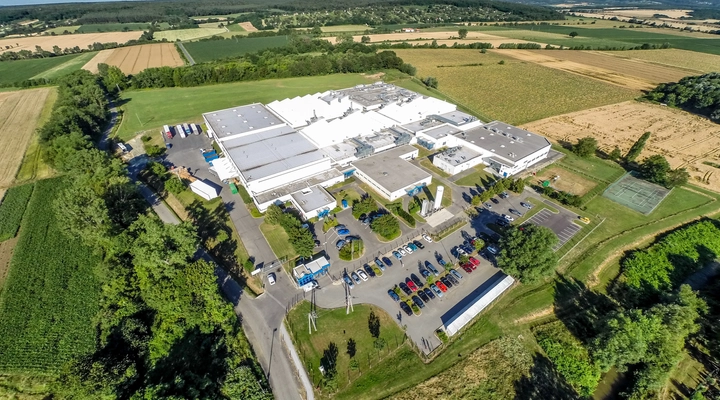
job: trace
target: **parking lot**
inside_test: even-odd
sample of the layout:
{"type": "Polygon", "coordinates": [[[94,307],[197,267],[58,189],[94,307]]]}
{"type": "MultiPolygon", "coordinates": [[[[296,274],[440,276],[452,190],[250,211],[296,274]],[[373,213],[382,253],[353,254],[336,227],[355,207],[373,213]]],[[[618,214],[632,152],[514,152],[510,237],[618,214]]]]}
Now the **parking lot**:
{"type": "Polygon", "coordinates": [[[547,209],[544,209],[539,212],[530,218],[527,222],[538,225],[544,226],[550,228],[555,233],[559,240],[558,244],[553,248],[556,250],[558,249],[574,236],[582,227],[572,221],[578,218],[569,219],[567,215],[563,213],[554,213],[547,209]]]}

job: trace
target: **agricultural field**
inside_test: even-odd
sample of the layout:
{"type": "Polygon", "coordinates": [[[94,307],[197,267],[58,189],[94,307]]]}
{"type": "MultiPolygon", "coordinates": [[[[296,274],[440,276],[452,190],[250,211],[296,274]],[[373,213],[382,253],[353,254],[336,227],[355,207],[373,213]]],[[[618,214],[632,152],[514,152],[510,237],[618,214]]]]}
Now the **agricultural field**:
{"type": "Polygon", "coordinates": [[[327,90],[345,88],[364,83],[375,82],[359,74],[339,74],[326,76],[265,80],[261,81],[243,82],[187,88],[171,88],[136,91],[124,91],[121,98],[127,103],[123,105],[124,117],[117,134],[121,140],[128,140],[141,131],[154,131],[166,124],[173,124],[189,121],[202,121],[201,113],[254,102],[268,103],[272,101],[327,90]],[[224,92],[223,96],[217,95],[224,92]]]}
{"type": "Polygon", "coordinates": [[[180,56],[174,44],[170,43],[163,43],[161,44],[149,44],[137,46],[132,46],[100,51],[82,67],[90,72],[97,73],[97,64],[102,63],[119,67],[126,74],[135,74],[147,68],[166,66],[174,67],[184,65],[184,62],[180,56]]]}
{"type": "Polygon", "coordinates": [[[239,34],[243,32],[247,32],[240,24],[236,23],[232,24],[229,24],[225,26],[228,30],[232,32],[236,32],[239,34]]]}
{"type": "Polygon", "coordinates": [[[0,188],[8,188],[13,181],[22,161],[26,149],[34,133],[44,107],[51,107],[51,104],[46,104],[46,100],[54,88],[40,88],[28,90],[4,92],[0,92],[0,188]]]}
{"type": "Polygon", "coordinates": [[[95,332],[92,321],[99,310],[100,288],[93,269],[101,260],[92,250],[80,244],[78,240],[65,235],[55,219],[51,204],[65,183],[60,179],[38,181],[28,206],[11,262],[9,274],[0,299],[0,359],[0,373],[17,373],[28,372],[44,374],[55,374],[64,363],[75,357],[85,354],[95,348],[95,332]]]}
{"type": "Polygon", "coordinates": [[[373,28],[369,26],[365,25],[338,25],[334,26],[325,26],[321,27],[322,32],[326,33],[339,32],[363,32],[367,30],[372,30],[373,28]]]}
{"type": "Polygon", "coordinates": [[[0,84],[12,84],[33,78],[41,75],[48,71],[57,71],[72,72],[65,67],[74,64],[73,60],[83,55],[81,54],[68,55],[46,58],[33,59],[23,60],[5,61],[0,62],[0,84]]]}
{"type": "Polygon", "coordinates": [[[239,25],[241,27],[246,31],[251,32],[255,32],[259,30],[250,22],[240,22],[239,25]]]}
{"type": "Polygon", "coordinates": [[[646,131],[652,134],[638,160],[651,155],[660,154],[666,157],[673,168],[683,167],[687,169],[694,183],[720,193],[720,126],[706,119],[681,110],[642,102],[624,102],[619,104],[615,104],[554,117],[527,124],[523,127],[553,140],[573,143],[581,137],[592,136],[597,139],[601,150],[609,153],[617,145],[624,155],[636,140],[646,131]]]}
{"type": "Polygon", "coordinates": [[[80,25],[75,25],[71,26],[58,26],[54,28],[46,29],[48,30],[43,31],[43,34],[49,34],[56,33],[54,34],[59,35],[63,34],[63,32],[67,31],[71,33],[75,33],[80,27],[80,25]]]}
{"type": "Polygon", "coordinates": [[[29,200],[33,192],[34,184],[25,184],[27,185],[13,187],[7,190],[4,197],[0,198],[0,241],[2,241],[15,237],[19,228],[29,200]]]}
{"type": "Polygon", "coordinates": [[[182,29],[159,31],[154,33],[154,39],[158,41],[165,39],[170,42],[174,42],[178,40],[183,41],[188,41],[221,34],[226,32],[225,28],[216,28],[194,28],[182,29]]]}
{"type": "Polygon", "coordinates": [[[112,32],[137,31],[144,31],[148,30],[152,27],[150,23],[104,23],[102,24],[88,24],[82,25],[77,29],[77,33],[112,32]]]}
{"type": "Polygon", "coordinates": [[[676,81],[685,76],[692,75],[694,71],[649,63],[641,60],[615,57],[601,52],[572,51],[564,50],[491,50],[494,52],[520,60],[535,63],[546,67],[577,74],[624,87],[639,90],[649,90],[664,82],[676,81]]]}
{"type": "Polygon", "coordinates": [[[89,52],[80,54],[73,58],[68,59],[63,63],[42,72],[32,77],[31,79],[50,79],[60,77],[81,69],[88,61],[95,57],[97,53],[93,52],[89,52]]]}
{"type": "MultiPolygon", "coordinates": [[[[395,42],[410,41],[412,44],[429,42],[433,40],[437,40],[438,44],[446,44],[451,45],[455,42],[462,43],[485,42],[490,43],[497,47],[502,43],[525,43],[522,41],[510,40],[494,33],[490,34],[479,31],[469,31],[465,40],[457,39],[458,31],[451,31],[443,30],[441,31],[426,31],[407,33],[398,33],[359,35],[352,36],[355,42],[360,42],[362,36],[369,36],[371,43],[376,43],[388,41],[395,42]]],[[[337,43],[337,38],[333,37],[324,38],[332,43],[337,43]]]]}
{"type": "Polygon", "coordinates": [[[632,99],[638,96],[640,92],[608,84],[584,77],[520,61],[491,52],[483,54],[477,50],[463,49],[398,49],[394,51],[405,61],[417,67],[417,75],[421,77],[431,76],[438,79],[440,91],[448,96],[450,100],[460,104],[480,117],[501,120],[511,124],[521,124],[552,116],[632,99]]]}
{"type": "Polygon", "coordinates": [[[194,60],[199,63],[220,59],[239,56],[251,52],[261,51],[265,49],[284,46],[288,44],[288,36],[272,36],[270,37],[265,37],[234,39],[203,41],[191,42],[183,44],[194,60]]]}
{"type": "Polygon", "coordinates": [[[608,52],[604,53],[615,57],[622,58],[640,59],[651,63],[684,69],[692,71],[698,75],[704,73],[720,71],[720,56],[692,51],[676,49],[662,49],[653,51],[641,50],[635,50],[620,52],[608,52]]]}
{"type": "Polygon", "coordinates": [[[71,48],[78,46],[82,49],[87,49],[89,45],[97,42],[102,43],[116,42],[117,43],[125,43],[130,40],[137,40],[140,36],[142,32],[137,31],[133,32],[114,32],[62,35],[52,36],[48,35],[16,38],[6,38],[0,39],[0,53],[8,51],[17,52],[21,50],[36,51],[36,46],[40,46],[43,50],[52,51],[53,46],[58,46],[62,49],[71,48]]]}

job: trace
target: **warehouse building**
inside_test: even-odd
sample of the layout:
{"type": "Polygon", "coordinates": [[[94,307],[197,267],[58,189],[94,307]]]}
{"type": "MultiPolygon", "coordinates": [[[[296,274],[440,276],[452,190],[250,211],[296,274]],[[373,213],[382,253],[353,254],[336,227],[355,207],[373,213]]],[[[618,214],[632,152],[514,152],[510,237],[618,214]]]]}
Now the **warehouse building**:
{"type": "Polygon", "coordinates": [[[407,161],[416,158],[419,152],[417,148],[408,145],[404,145],[351,163],[355,169],[354,175],[362,181],[366,183],[388,200],[393,201],[404,196],[417,194],[424,187],[430,184],[432,177],[429,173],[407,161]]]}
{"type": "Polygon", "coordinates": [[[514,279],[502,272],[498,272],[488,280],[482,284],[465,298],[441,317],[444,329],[448,336],[453,336],[469,323],[503,293],[513,285],[514,279]]]}

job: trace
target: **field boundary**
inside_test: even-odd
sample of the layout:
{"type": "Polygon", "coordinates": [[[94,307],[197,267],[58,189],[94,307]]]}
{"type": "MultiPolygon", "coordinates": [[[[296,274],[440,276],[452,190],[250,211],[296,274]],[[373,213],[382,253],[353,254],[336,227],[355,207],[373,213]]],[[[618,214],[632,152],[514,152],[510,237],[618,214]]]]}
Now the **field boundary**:
{"type": "Polygon", "coordinates": [[[186,49],[181,41],[175,43],[180,50],[185,57],[187,61],[190,66],[195,65],[196,63],[192,57],[186,49]]]}

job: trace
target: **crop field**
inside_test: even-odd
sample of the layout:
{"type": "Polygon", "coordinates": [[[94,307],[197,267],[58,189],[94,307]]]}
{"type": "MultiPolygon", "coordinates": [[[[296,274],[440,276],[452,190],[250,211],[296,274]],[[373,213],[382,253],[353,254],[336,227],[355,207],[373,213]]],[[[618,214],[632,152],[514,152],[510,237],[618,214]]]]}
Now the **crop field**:
{"type": "Polygon", "coordinates": [[[0,188],[7,188],[12,182],[22,161],[24,153],[33,134],[50,92],[55,89],[49,88],[41,88],[28,90],[5,92],[0,92],[0,188]]]}
{"type": "Polygon", "coordinates": [[[239,23],[238,23],[245,31],[252,32],[258,31],[258,29],[250,22],[241,22],[239,23]]]}
{"type": "Polygon", "coordinates": [[[694,71],[655,64],[645,62],[641,60],[615,57],[604,52],[596,52],[557,50],[491,50],[495,52],[521,60],[535,63],[546,67],[577,74],[624,87],[639,90],[650,90],[660,83],[678,80],[685,76],[692,75],[694,71]]]}
{"type": "Polygon", "coordinates": [[[59,35],[63,34],[63,32],[67,31],[71,33],[75,33],[80,27],[80,25],[75,25],[71,26],[60,26],[43,31],[43,35],[45,33],[49,34],[54,33],[57,35],[59,35]]]}
{"type": "Polygon", "coordinates": [[[204,62],[231,57],[239,56],[251,52],[261,51],[265,49],[284,46],[288,44],[288,36],[272,36],[268,37],[247,38],[223,40],[203,41],[184,43],[186,49],[197,63],[204,62]]]}
{"type": "Polygon", "coordinates": [[[230,24],[226,25],[226,27],[229,31],[236,32],[238,33],[247,32],[240,24],[236,23],[232,24],[230,24]]]}
{"type": "Polygon", "coordinates": [[[357,31],[363,32],[366,30],[372,30],[373,28],[366,25],[338,25],[334,26],[327,26],[321,27],[322,32],[327,32],[325,33],[334,32],[359,32],[357,31]]]}
{"type": "Polygon", "coordinates": [[[92,321],[99,309],[100,288],[93,271],[94,266],[102,260],[93,254],[93,250],[81,245],[78,240],[65,235],[55,219],[50,205],[64,185],[61,179],[38,181],[28,206],[11,262],[9,274],[0,301],[0,361],[0,372],[15,372],[54,373],[66,362],[93,349],[95,342],[95,332],[92,321]]]}
{"type": "MultiPolygon", "coordinates": [[[[367,35],[373,43],[388,41],[393,42],[411,41],[411,43],[437,40],[440,45],[442,40],[444,43],[451,42],[465,43],[482,42],[499,42],[496,44],[512,42],[523,42],[519,41],[510,40],[498,35],[477,31],[469,31],[465,40],[453,39],[458,36],[458,31],[450,31],[445,30],[441,31],[426,31],[407,33],[399,33],[375,34],[367,35]]],[[[363,35],[354,35],[353,40],[359,43],[363,35]]],[[[334,44],[337,41],[335,37],[324,38],[334,44]]]]}
{"type": "Polygon", "coordinates": [[[32,77],[31,79],[42,79],[40,78],[50,79],[63,76],[79,70],[90,60],[98,54],[94,52],[88,52],[69,59],[63,63],[42,72],[32,77]]]}
{"type": "Polygon", "coordinates": [[[119,43],[124,43],[130,40],[138,39],[142,33],[138,31],[133,32],[112,32],[48,36],[50,35],[16,38],[8,38],[0,39],[0,53],[8,51],[12,51],[16,52],[23,50],[36,51],[36,46],[40,46],[44,50],[51,51],[56,44],[62,49],[78,46],[82,49],[87,49],[89,45],[97,42],[104,43],[114,42],[119,43]]]}
{"type": "Polygon", "coordinates": [[[27,204],[33,192],[34,184],[27,184],[22,186],[18,186],[8,189],[3,198],[0,198],[0,241],[2,241],[15,237],[20,226],[22,218],[25,212],[27,204]]]}
{"type": "Polygon", "coordinates": [[[720,71],[720,56],[716,55],[685,50],[675,49],[662,49],[653,51],[641,50],[635,50],[619,52],[609,52],[603,53],[620,58],[629,58],[642,60],[656,64],[669,66],[693,71],[697,74],[720,71]]]}
{"type": "Polygon", "coordinates": [[[640,92],[608,84],[581,76],[544,67],[539,65],[523,62],[491,52],[483,54],[476,50],[426,49],[397,49],[396,53],[405,61],[417,67],[418,75],[423,77],[432,76],[437,78],[439,83],[438,89],[449,97],[451,101],[459,103],[472,112],[512,124],[520,124],[552,116],[632,99],[638,96],[640,92]]]}
{"type": "Polygon", "coordinates": [[[184,63],[173,43],[162,43],[160,44],[149,44],[137,46],[131,46],[107,50],[103,50],[99,52],[82,67],[90,72],[97,73],[97,64],[102,63],[119,67],[126,74],[135,74],[147,68],[166,66],[174,67],[184,65],[184,63]]]}
{"type": "Polygon", "coordinates": [[[77,33],[111,32],[132,31],[142,31],[151,29],[151,24],[147,23],[104,23],[102,24],[88,24],[82,25],[77,29],[77,33]]]}
{"type": "Polygon", "coordinates": [[[190,28],[188,29],[183,29],[160,31],[154,33],[154,39],[157,40],[167,39],[167,41],[174,42],[178,40],[183,41],[187,41],[221,34],[227,31],[223,28],[190,28]]]}
{"type": "Polygon", "coordinates": [[[11,84],[29,79],[41,75],[47,71],[58,71],[58,69],[68,72],[73,72],[64,68],[69,65],[71,65],[74,59],[82,55],[70,55],[46,58],[9,61],[4,61],[0,62],[0,84],[11,84]]]}
{"type": "Polygon", "coordinates": [[[660,154],[666,157],[673,168],[683,167],[687,169],[694,183],[720,193],[720,168],[713,165],[720,166],[720,125],[713,123],[706,119],[677,109],[647,103],[633,102],[624,102],[546,119],[527,124],[525,128],[554,140],[574,143],[581,137],[592,136],[597,139],[601,150],[609,153],[617,145],[624,155],[644,131],[652,134],[638,160],[654,154],[660,154]]]}
{"type": "Polygon", "coordinates": [[[202,121],[201,113],[254,102],[267,102],[333,89],[347,88],[362,83],[375,82],[359,74],[337,74],[327,76],[265,80],[261,81],[243,82],[188,88],[171,88],[136,91],[124,91],[121,98],[127,103],[123,107],[125,116],[118,131],[119,138],[126,141],[142,131],[154,131],[166,124],[173,124],[189,121],[202,121]],[[224,93],[220,97],[217,93],[224,93]]]}

